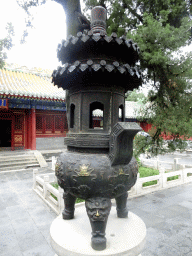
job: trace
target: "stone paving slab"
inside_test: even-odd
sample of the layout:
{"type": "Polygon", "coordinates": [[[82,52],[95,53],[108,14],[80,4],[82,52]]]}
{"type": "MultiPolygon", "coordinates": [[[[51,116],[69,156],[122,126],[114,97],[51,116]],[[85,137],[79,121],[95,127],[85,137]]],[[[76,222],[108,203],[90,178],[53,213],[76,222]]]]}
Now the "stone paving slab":
{"type": "MultiPolygon", "coordinates": [[[[33,182],[32,175],[32,170],[26,170],[24,171],[17,171],[13,173],[0,173],[0,256],[54,256],[55,254],[50,245],[49,234],[50,226],[52,222],[57,216],[38,196],[32,189],[33,182]]],[[[192,184],[189,183],[176,187],[134,198],[128,200],[128,206],[130,211],[136,214],[145,222],[147,229],[147,234],[145,250],[143,251],[142,256],[192,256],[192,184]]]]}
{"type": "Polygon", "coordinates": [[[0,173],[0,256],[52,256],[55,254],[50,245],[49,240],[49,229],[52,222],[55,219],[56,215],[48,206],[44,204],[38,196],[32,190],[33,181],[32,176],[32,170],[26,170],[24,171],[8,172],[0,173]]]}

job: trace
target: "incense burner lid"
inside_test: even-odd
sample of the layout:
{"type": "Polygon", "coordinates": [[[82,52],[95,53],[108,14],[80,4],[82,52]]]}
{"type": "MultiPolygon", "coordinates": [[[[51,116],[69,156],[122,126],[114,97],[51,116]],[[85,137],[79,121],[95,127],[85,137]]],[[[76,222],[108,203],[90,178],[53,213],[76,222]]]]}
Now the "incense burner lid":
{"type": "Polygon", "coordinates": [[[60,62],[61,61],[63,65],[66,63],[72,63],[76,60],[82,60],[92,58],[98,58],[98,52],[100,57],[104,58],[117,59],[115,60],[122,62],[130,64],[128,65],[133,65],[139,60],[139,56],[140,50],[136,43],[134,43],[132,39],[128,39],[124,36],[119,38],[116,33],[112,33],[111,36],[107,36],[104,32],[101,32],[94,34],[91,30],[86,33],[78,32],[76,37],[70,35],[66,40],[62,40],[61,44],[58,45],[57,52],[57,56],[60,62]]]}

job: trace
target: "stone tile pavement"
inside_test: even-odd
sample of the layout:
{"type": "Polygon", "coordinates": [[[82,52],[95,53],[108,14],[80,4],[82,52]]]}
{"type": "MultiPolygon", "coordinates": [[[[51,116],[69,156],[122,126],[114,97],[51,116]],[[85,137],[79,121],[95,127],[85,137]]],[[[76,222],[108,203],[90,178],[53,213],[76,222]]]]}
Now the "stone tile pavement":
{"type": "Polygon", "coordinates": [[[53,256],[54,254],[49,242],[49,229],[52,222],[56,216],[56,214],[46,206],[38,196],[33,192],[32,187],[33,182],[32,177],[32,170],[25,171],[21,171],[5,173],[0,173],[0,256],[30,256],[34,255],[43,256],[53,256]]]}
{"type": "Polygon", "coordinates": [[[186,255],[188,256],[192,256],[192,188],[192,184],[186,184],[172,188],[171,188],[129,200],[128,202],[130,211],[140,216],[145,223],[147,228],[147,233],[146,246],[142,256],[182,256],[186,255]]]}
{"type": "MultiPolygon", "coordinates": [[[[32,189],[33,180],[32,179],[32,170],[0,173],[0,256],[54,256],[54,252],[51,247],[49,241],[49,231],[52,221],[56,218],[56,214],[40,199],[32,189]]],[[[145,249],[141,256],[192,256],[192,184],[186,184],[180,186],[164,190],[136,198],[128,200],[129,209],[143,219],[147,228],[147,236],[145,249]]]]}

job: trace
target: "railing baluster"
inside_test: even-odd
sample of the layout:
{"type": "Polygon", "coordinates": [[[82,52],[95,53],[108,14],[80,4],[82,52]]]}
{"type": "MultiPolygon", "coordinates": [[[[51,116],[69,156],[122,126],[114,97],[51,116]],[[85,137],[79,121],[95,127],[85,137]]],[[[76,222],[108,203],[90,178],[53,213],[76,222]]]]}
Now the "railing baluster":
{"type": "MultiPolygon", "coordinates": [[[[139,196],[150,193],[154,191],[156,191],[176,186],[190,182],[192,182],[192,176],[187,176],[188,172],[192,174],[192,168],[184,168],[185,166],[183,165],[181,170],[173,172],[165,173],[164,170],[161,170],[159,175],[152,176],[141,178],[139,172],[137,176],[137,181],[135,185],[133,186],[129,192],[129,198],[133,198],[134,197],[139,196]],[[146,186],[148,187],[143,187],[143,183],[148,182],[154,180],[158,180],[158,183],[156,185],[146,186]],[[167,181],[167,177],[177,176],[175,175],[179,175],[180,178],[176,180],[171,181],[167,181]]],[[[41,175],[38,173],[38,169],[34,169],[33,172],[33,189],[58,215],[62,212],[64,205],[62,195],[63,197],[63,189],[59,187],[58,191],[50,185],[50,181],[55,181],[55,175],[56,174],[52,173],[41,175]],[[57,197],[57,205],[55,200],[50,200],[48,196],[47,195],[48,193],[52,193],[53,195],[57,197]],[[43,190],[44,191],[40,192],[37,186],[39,186],[38,183],[42,186],[43,186],[43,190]]]]}

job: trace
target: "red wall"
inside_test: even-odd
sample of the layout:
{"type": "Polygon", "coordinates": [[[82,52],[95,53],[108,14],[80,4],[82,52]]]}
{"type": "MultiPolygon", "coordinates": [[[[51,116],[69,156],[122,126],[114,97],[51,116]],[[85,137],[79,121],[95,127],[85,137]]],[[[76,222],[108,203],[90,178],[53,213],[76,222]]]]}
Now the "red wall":
{"type": "Polygon", "coordinates": [[[0,120],[11,120],[11,146],[12,150],[16,149],[36,149],[36,137],[65,137],[68,131],[66,115],[66,112],[58,111],[41,111],[33,109],[28,110],[26,109],[0,109],[0,120]],[[41,119],[42,123],[38,123],[41,119]]]}
{"type": "Polygon", "coordinates": [[[150,129],[151,131],[152,125],[145,122],[140,122],[140,125],[142,129],[146,132],[148,132],[150,129]]]}

